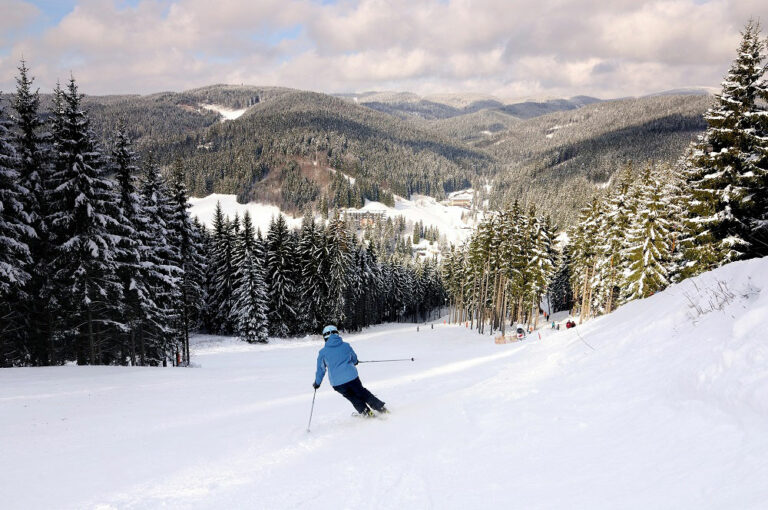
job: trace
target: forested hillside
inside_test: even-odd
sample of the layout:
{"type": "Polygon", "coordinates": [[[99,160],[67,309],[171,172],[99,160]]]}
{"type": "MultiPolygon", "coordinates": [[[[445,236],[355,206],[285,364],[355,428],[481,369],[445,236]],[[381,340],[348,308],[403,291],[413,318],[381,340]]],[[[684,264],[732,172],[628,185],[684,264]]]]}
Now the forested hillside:
{"type": "Polygon", "coordinates": [[[702,114],[712,102],[712,96],[696,95],[663,95],[591,104],[577,110],[550,114],[523,122],[473,145],[486,151],[503,166],[496,177],[491,198],[491,207],[506,207],[516,199],[538,205],[561,223],[573,224],[579,207],[583,206],[595,192],[613,184],[617,171],[628,165],[640,167],[647,163],[673,163],[683,156],[686,147],[707,127],[702,114]]]}
{"type": "MultiPolygon", "coordinates": [[[[480,190],[491,184],[489,199],[491,207],[504,207],[517,198],[523,206],[534,203],[560,225],[573,223],[580,207],[609,184],[615,172],[630,162],[639,167],[648,161],[675,162],[692,139],[704,129],[702,115],[712,98],[704,95],[667,95],[611,101],[580,97],[567,100],[505,104],[491,97],[455,96],[424,98],[406,93],[376,93],[339,97],[285,88],[218,85],[177,93],[167,92],[143,96],[87,97],[84,101],[95,130],[108,148],[118,123],[125,122],[127,134],[144,157],[151,153],[160,165],[169,168],[177,158],[185,164],[187,185],[194,196],[222,193],[236,194],[242,203],[252,200],[270,203],[299,215],[305,208],[361,207],[367,199],[393,204],[393,195],[425,194],[441,199],[453,191],[470,187],[480,190]],[[234,120],[224,120],[211,106],[236,110],[234,120]]],[[[50,110],[50,96],[42,96],[42,111],[50,110]]]]}
{"type": "Polygon", "coordinates": [[[363,198],[386,201],[386,195],[420,193],[441,197],[447,192],[470,186],[475,175],[492,175],[496,162],[484,152],[393,117],[333,96],[287,89],[246,87],[216,86],[175,94],[168,93],[136,98],[91,98],[89,105],[97,131],[110,133],[118,120],[124,119],[140,150],[153,153],[162,164],[168,165],[182,157],[188,170],[188,184],[193,194],[204,195],[212,192],[235,193],[243,200],[268,200],[290,209],[326,198],[329,206],[361,206],[363,198]],[[307,173],[305,168],[300,176],[291,175],[290,161],[318,163],[322,169],[329,166],[358,180],[348,189],[326,189],[328,174],[307,173]],[[206,104],[248,109],[237,121],[219,123],[217,114],[199,107],[206,104]],[[299,198],[283,197],[280,192],[288,180],[288,194],[299,198]]]}

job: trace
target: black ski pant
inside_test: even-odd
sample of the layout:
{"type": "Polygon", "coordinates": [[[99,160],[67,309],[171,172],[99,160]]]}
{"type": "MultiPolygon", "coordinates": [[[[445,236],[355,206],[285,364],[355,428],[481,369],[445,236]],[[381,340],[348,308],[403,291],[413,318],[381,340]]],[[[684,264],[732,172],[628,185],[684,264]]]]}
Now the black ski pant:
{"type": "Polygon", "coordinates": [[[366,410],[369,405],[373,410],[380,411],[384,409],[385,403],[376,398],[371,392],[363,387],[359,377],[351,381],[337,386],[333,386],[334,390],[338,392],[351,402],[355,409],[362,415],[366,410]]]}

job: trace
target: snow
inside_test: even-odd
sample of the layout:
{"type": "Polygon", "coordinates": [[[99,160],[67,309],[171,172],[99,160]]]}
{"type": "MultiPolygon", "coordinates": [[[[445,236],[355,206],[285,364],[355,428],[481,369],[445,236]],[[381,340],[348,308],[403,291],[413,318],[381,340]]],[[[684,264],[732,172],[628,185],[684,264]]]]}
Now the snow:
{"type": "MultiPolygon", "coordinates": [[[[448,242],[460,243],[471,235],[471,228],[476,224],[475,220],[463,218],[469,212],[465,208],[441,204],[433,198],[420,195],[413,195],[410,200],[395,195],[395,207],[389,207],[383,203],[366,200],[365,206],[359,209],[350,208],[350,212],[356,210],[384,212],[389,217],[403,216],[408,221],[414,222],[423,221],[425,226],[436,226],[448,242]]],[[[202,198],[190,198],[190,214],[197,217],[204,225],[212,226],[217,201],[221,203],[223,213],[231,218],[237,213],[242,218],[245,211],[249,211],[255,227],[261,228],[262,232],[266,233],[271,219],[278,214],[282,214],[290,228],[300,228],[302,218],[296,218],[283,212],[276,206],[255,202],[241,204],[237,202],[236,195],[220,194],[212,194],[202,198]]]]}
{"type": "Polygon", "coordinates": [[[447,197],[449,201],[450,200],[473,200],[475,193],[471,187],[466,189],[460,190],[449,193],[447,197]]]}
{"type": "Polygon", "coordinates": [[[367,201],[362,210],[380,211],[385,212],[388,217],[402,216],[408,221],[415,223],[421,221],[426,226],[433,226],[438,228],[441,235],[445,235],[447,242],[459,243],[469,238],[476,221],[466,218],[468,211],[464,207],[446,205],[438,202],[435,198],[414,194],[409,200],[396,195],[394,208],[389,207],[382,203],[367,201]]]}
{"type": "Polygon", "coordinates": [[[281,212],[277,206],[254,202],[243,204],[238,203],[236,195],[220,194],[212,194],[202,198],[190,197],[189,202],[190,206],[190,214],[197,217],[205,226],[212,227],[217,202],[221,202],[222,212],[231,219],[237,214],[242,218],[245,212],[249,212],[255,228],[260,228],[262,233],[266,234],[271,220],[279,214],[285,218],[289,227],[298,228],[301,224],[301,218],[296,218],[281,212]]]}
{"type": "Polygon", "coordinates": [[[214,111],[218,113],[222,116],[221,122],[225,122],[227,120],[234,120],[238,118],[244,114],[248,109],[231,109],[227,107],[219,105],[211,104],[202,104],[201,107],[207,110],[214,111]]]}
{"type": "Polygon", "coordinates": [[[454,242],[468,238],[471,233],[467,223],[462,220],[462,214],[466,213],[465,208],[454,206],[447,206],[439,203],[432,197],[414,194],[409,201],[400,197],[395,197],[395,211],[392,215],[401,215],[412,222],[421,221],[427,226],[435,226],[439,228],[441,234],[445,234],[448,240],[454,242]]]}
{"type": "MultiPolygon", "coordinates": [[[[414,222],[423,221],[425,226],[436,226],[449,242],[458,243],[468,238],[476,221],[461,217],[467,214],[467,209],[461,207],[444,205],[429,196],[413,195],[410,200],[395,195],[395,207],[389,207],[383,203],[366,200],[365,206],[359,209],[352,208],[348,210],[377,211],[383,212],[389,217],[403,216],[408,221],[414,222]]],[[[202,198],[190,198],[190,214],[197,217],[204,224],[211,227],[217,202],[221,203],[223,213],[231,218],[237,213],[242,218],[245,211],[249,211],[255,227],[259,227],[265,234],[272,218],[281,213],[290,228],[299,228],[302,220],[281,212],[277,206],[254,202],[243,204],[237,202],[236,195],[220,194],[212,194],[202,198]]]]}
{"type": "Polygon", "coordinates": [[[338,173],[342,175],[352,186],[356,183],[356,178],[352,177],[345,173],[327,166],[326,169],[332,173],[338,173]]]}
{"type": "Polygon", "coordinates": [[[197,368],[60,367],[0,369],[0,471],[4,509],[97,508],[109,509],[340,508],[464,509],[485,508],[764,509],[768,492],[768,348],[764,331],[768,316],[768,258],[732,264],[623,307],[612,314],[567,330],[541,329],[520,342],[500,345],[461,326],[443,325],[387,324],[346,336],[362,360],[415,357],[415,362],[360,364],[361,381],[393,410],[385,419],[352,419],[352,407],[325,382],[317,393],[311,429],[307,434],[318,336],[254,346],[227,337],[194,336],[191,357],[197,368]]]}

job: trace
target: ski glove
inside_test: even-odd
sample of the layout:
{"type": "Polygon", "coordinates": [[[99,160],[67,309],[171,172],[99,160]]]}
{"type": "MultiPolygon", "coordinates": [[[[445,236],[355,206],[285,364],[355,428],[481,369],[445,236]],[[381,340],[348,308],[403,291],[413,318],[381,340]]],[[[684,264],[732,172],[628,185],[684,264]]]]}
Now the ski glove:
{"type": "Polygon", "coordinates": [[[320,384],[318,384],[315,382],[313,382],[313,385],[312,385],[315,390],[319,388],[320,386],[320,384]]]}

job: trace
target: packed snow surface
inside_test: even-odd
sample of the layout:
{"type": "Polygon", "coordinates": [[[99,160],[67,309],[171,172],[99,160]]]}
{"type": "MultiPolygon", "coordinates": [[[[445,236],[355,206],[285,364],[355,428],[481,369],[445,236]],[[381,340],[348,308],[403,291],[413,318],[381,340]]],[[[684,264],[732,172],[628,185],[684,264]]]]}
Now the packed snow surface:
{"type": "Polygon", "coordinates": [[[522,342],[501,345],[459,326],[392,324],[345,336],[363,360],[416,357],[414,362],[359,364],[362,382],[393,410],[385,419],[351,418],[352,407],[325,382],[317,393],[311,432],[307,432],[318,338],[284,340],[254,347],[229,338],[198,336],[193,339],[193,368],[64,367],[0,369],[0,483],[3,509],[293,508],[324,509],[350,508],[453,509],[495,508],[766,509],[768,486],[768,258],[729,265],[571,330],[535,332],[522,342]]]}

